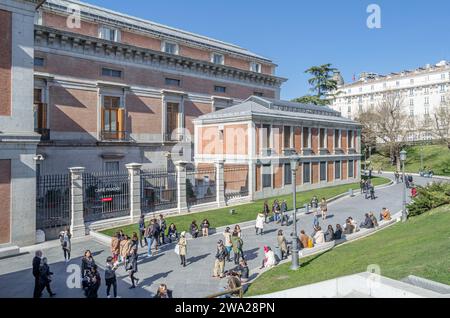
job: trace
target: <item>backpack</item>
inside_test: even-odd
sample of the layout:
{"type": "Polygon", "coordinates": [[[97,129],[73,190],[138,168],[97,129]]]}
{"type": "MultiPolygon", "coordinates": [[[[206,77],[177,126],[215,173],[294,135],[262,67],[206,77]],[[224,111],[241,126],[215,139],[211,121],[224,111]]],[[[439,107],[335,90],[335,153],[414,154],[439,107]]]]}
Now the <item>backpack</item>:
{"type": "Polygon", "coordinates": [[[306,247],[310,248],[313,248],[314,244],[313,246],[313,242],[312,238],[309,237],[308,240],[308,244],[307,242],[308,246],[306,247]]]}

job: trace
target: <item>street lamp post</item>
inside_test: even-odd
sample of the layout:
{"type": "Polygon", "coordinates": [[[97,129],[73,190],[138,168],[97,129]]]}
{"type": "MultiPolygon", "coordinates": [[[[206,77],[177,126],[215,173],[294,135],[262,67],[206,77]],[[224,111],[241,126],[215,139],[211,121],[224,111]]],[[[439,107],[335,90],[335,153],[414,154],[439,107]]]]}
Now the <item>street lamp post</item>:
{"type": "Polygon", "coordinates": [[[298,244],[297,225],[296,212],[297,214],[296,199],[296,172],[298,165],[298,156],[292,156],[290,160],[290,165],[292,174],[292,178],[291,182],[292,184],[293,198],[293,238],[292,259],[291,270],[297,270],[299,267],[299,260],[298,255],[299,249],[298,244]]]}
{"type": "Polygon", "coordinates": [[[402,163],[402,168],[403,186],[403,190],[402,197],[403,195],[402,210],[402,222],[404,222],[407,220],[406,201],[406,191],[405,172],[405,168],[406,154],[407,154],[405,150],[402,150],[400,153],[400,159],[402,163]]]}
{"type": "MultiPolygon", "coordinates": [[[[371,150],[372,150],[370,145],[369,148],[369,160],[371,156],[371,150]]],[[[369,181],[371,178],[370,167],[369,170],[369,181]]]]}
{"type": "Polygon", "coordinates": [[[366,170],[367,156],[367,147],[366,145],[364,152],[364,175],[366,174],[366,170]]]}

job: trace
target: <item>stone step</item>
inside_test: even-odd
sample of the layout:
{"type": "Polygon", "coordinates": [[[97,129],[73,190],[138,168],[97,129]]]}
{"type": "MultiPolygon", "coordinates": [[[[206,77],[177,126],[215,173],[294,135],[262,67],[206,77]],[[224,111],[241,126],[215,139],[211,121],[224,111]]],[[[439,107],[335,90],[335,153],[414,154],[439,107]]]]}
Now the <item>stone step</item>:
{"type": "Polygon", "coordinates": [[[403,282],[417,287],[418,287],[438,293],[445,295],[450,295],[450,286],[448,285],[437,282],[420,277],[412,275],[410,275],[400,280],[403,282]]]}
{"type": "Polygon", "coordinates": [[[20,249],[18,246],[14,245],[9,245],[9,244],[7,245],[0,245],[0,259],[16,255],[20,254],[20,249]]]}

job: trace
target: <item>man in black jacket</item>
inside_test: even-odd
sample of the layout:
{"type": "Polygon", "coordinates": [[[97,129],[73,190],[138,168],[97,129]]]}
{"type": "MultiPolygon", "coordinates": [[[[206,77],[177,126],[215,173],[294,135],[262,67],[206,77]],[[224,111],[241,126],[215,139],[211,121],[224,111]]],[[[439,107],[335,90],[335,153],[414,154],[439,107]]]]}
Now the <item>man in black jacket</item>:
{"type": "Polygon", "coordinates": [[[35,257],[33,258],[32,265],[32,272],[35,279],[35,283],[33,297],[36,298],[40,298],[42,290],[40,282],[40,266],[42,255],[42,251],[39,250],[35,252],[35,257]]]}

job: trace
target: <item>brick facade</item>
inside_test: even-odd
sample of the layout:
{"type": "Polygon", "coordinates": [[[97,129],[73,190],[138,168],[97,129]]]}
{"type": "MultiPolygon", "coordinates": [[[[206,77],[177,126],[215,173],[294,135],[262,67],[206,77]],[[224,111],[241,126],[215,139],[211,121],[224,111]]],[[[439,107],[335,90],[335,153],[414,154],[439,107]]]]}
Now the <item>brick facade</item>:
{"type": "Polygon", "coordinates": [[[0,116],[11,116],[11,78],[12,56],[12,29],[11,12],[3,10],[0,10],[0,79],[1,86],[0,93],[0,116]]]}

